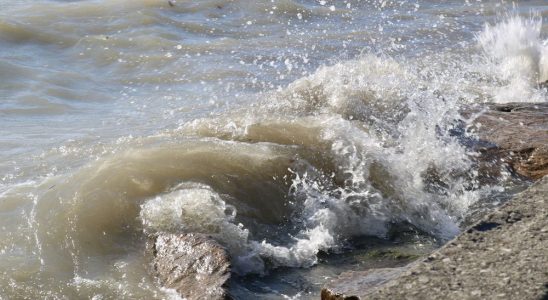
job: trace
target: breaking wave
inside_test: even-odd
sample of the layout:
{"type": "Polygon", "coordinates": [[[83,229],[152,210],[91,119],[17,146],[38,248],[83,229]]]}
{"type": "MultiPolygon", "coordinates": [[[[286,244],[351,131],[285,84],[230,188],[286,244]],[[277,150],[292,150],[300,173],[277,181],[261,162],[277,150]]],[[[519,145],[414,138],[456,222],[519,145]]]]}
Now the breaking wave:
{"type": "MultiPolygon", "coordinates": [[[[33,182],[4,189],[0,206],[5,211],[25,211],[24,221],[13,221],[29,237],[18,244],[16,234],[10,233],[0,240],[0,254],[14,252],[23,257],[35,257],[21,273],[32,273],[34,285],[9,287],[12,294],[39,295],[42,289],[50,289],[52,297],[94,295],[94,286],[103,286],[115,296],[131,297],[134,290],[149,290],[151,285],[134,279],[146,273],[139,266],[144,235],[159,232],[200,232],[212,236],[229,250],[238,274],[265,273],[279,267],[310,267],[318,262],[318,252],[340,252],[350,238],[367,235],[387,238],[392,227],[405,224],[444,242],[459,233],[459,227],[479,201],[499,192],[510,175],[503,169],[497,186],[482,183],[473,150],[466,148],[456,134],[466,122],[460,114],[461,109],[486,102],[547,101],[546,90],[538,86],[548,79],[548,46],[541,36],[542,18],[511,16],[494,25],[487,25],[476,37],[482,52],[461,63],[463,57],[443,52],[415,60],[379,54],[363,54],[354,59],[325,66],[278,89],[253,94],[252,104],[235,108],[203,118],[182,121],[179,125],[148,136],[123,140],[125,150],[104,156],[71,173],[48,177],[39,183],[33,182]],[[52,273],[71,277],[50,279],[52,273]]],[[[328,7],[315,10],[284,0],[286,10],[304,15],[328,13],[328,7]]],[[[56,35],[40,33],[44,42],[58,43],[56,35]]],[[[12,30],[12,24],[0,23],[0,29],[21,37],[12,30]]],[[[152,5],[153,1],[139,1],[139,7],[152,5]]],[[[194,4],[180,9],[198,9],[201,4],[194,4]]],[[[158,297],[157,292],[150,291],[150,297],[158,297]]]]}

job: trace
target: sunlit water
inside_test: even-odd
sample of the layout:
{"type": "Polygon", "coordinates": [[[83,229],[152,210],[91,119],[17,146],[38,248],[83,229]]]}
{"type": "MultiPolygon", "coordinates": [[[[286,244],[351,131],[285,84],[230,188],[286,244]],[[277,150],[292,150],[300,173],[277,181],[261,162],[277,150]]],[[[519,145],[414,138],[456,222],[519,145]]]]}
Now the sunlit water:
{"type": "Polygon", "coordinates": [[[390,246],[419,255],[454,236],[470,214],[509,195],[515,189],[511,174],[504,171],[496,184],[481,184],[472,149],[465,148],[452,133],[462,107],[490,102],[547,102],[547,92],[537,86],[548,79],[548,5],[543,1],[528,1],[514,5],[501,1],[183,1],[139,0],[56,1],[0,1],[0,291],[0,299],[39,298],[147,299],[175,298],[174,292],[163,289],[147,273],[148,256],[144,252],[145,235],[157,232],[201,232],[212,235],[230,251],[234,266],[233,293],[240,298],[316,298],[322,282],[346,269],[400,265],[404,262],[368,260],[370,250],[390,246]]]}

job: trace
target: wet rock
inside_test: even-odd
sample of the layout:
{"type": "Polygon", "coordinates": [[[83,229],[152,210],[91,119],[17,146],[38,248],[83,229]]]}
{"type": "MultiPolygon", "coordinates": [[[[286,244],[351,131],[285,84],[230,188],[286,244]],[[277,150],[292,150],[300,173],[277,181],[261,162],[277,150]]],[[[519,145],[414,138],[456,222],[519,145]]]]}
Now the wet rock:
{"type": "Polygon", "coordinates": [[[480,171],[491,177],[496,177],[501,163],[505,163],[517,174],[530,179],[537,180],[548,174],[548,103],[510,103],[506,104],[493,104],[482,110],[476,109],[464,110],[463,115],[469,119],[469,125],[467,129],[468,133],[475,133],[479,139],[473,144],[480,154],[480,171]]]}
{"type": "Polygon", "coordinates": [[[163,287],[175,289],[184,299],[230,299],[227,289],[227,285],[231,272],[230,260],[227,251],[215,241],[203,235],[197,234],[156,234],[147,244],[147,249],[153,255],[152,272],[160,281],[163,287]]]}
{"type": "Polygon", "coordinates": [[[359,299],[363,297],[373,290],[373,288],[383,284],[397,276],[405,270],[404,268],[383,268],[381,269],[372,269],[364,271],[351,271],[342,273],[340,276],[330,281],[322,288],[321,295],[321,300],[350,300],[359,299]]]}

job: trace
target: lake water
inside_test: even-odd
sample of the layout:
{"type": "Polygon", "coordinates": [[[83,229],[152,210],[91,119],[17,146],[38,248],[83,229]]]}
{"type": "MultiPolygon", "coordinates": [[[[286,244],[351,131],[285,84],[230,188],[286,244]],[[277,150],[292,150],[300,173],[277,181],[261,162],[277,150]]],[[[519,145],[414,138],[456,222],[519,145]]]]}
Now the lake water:
{"type": "Polygon", "coordinates": [[[547,1],[411,1],[213,0],[96,0],[92,1],[0,0],[0,299],[177,299],[173,291],[162,289],[147,272],[148,257],[144,252],[145,235],[158,232],[200,232],[212,235],[231,252],[236,277],[233,292],[238,298],[317,298],[321,283],[356,264],[352,257],[394,239],[394,230],[403,226],[416,233],[397,248],[423,253],[456,235],[468,216],[510,194],[516,181],[505,171],[495,184],[481,184],[472,153],[453,134],[461,108],[491,102],[546,102],[548,95],[537,84],[548,80],[548,7],[547,1]]]}

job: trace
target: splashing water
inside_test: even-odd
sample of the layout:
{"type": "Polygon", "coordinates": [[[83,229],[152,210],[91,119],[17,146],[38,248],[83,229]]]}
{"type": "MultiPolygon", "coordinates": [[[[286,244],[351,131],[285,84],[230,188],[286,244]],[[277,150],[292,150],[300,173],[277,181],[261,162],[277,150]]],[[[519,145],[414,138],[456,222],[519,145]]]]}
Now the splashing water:
{"type": "Polygon", "coordinates": [[[538,16],[524,18],[514,15],[507,18],[494,26],[486,25],[484,30],[478,36],[478,41],[495,69],[498,79],[505,84],[498,88],[494,96],[496,102],[518,102],[522,101],[535,102],[545,102],[545,97],[535,92],[536,84],[548,81],[548,50],[546,42],[541,39],[542,19],[538,16]]]}

